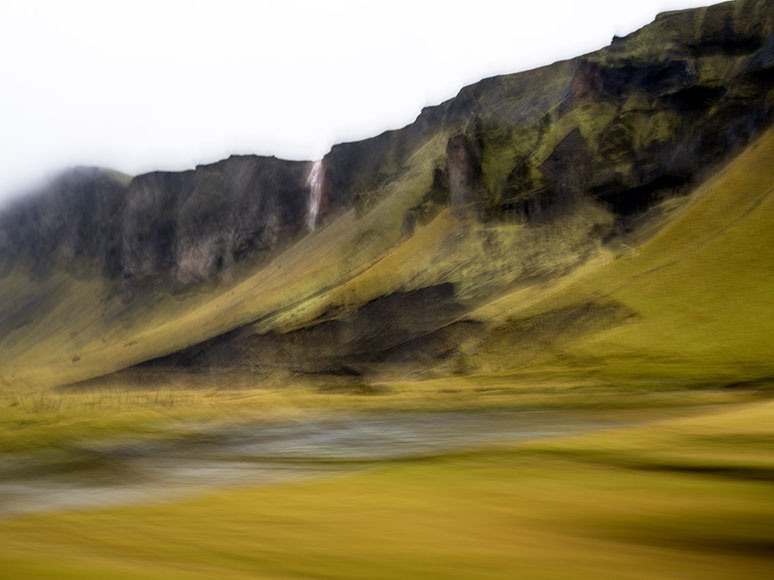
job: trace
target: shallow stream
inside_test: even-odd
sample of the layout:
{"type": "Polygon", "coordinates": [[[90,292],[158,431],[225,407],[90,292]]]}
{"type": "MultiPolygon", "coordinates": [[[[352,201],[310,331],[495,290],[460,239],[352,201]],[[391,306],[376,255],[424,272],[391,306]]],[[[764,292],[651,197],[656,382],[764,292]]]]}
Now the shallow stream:
{"type": "Polygon", "coordinates": [[[0,456],[0,516],[37,512],[106,507],[178,500],[217,488],[264,485],[346,473],[374,467],[381,462],[414,459],[501,443],[525,441],[548,437],[577,434],[621,424],[609,418],[563,411],[477,411],[461,412],[328,416],[322,419],[276,423],[245,423],[215,427],[193,425],[167,439],[150,441],[134,440],[85,442],[75,450],[37,454],[0,456]]]}

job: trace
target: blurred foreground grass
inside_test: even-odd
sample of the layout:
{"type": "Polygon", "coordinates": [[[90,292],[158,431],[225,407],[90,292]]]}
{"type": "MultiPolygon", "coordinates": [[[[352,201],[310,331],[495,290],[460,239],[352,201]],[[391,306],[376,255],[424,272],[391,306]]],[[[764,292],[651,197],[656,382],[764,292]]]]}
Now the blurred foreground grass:
{"type": "MultiPolygon", "coordinates": [[[[647,392],[634,389],[614,396],[603,388],[585,385],[583,401],[623,416],[650,399],[651,412],[636,411],[642,419],[679,413],[679,404],[738,403],[590,435],[496,447],[409,462],[391,461],[367,472],[324,480],[226,492],[176,504],[18,517],[3,521],[0,530],[0,570],[5,578],[746,578],[770,577],[774,569],[774,403],[741,391],[647,392]]],[[[323,394],[310,386],[282,392],[214,392],[120,395],[64,394],[58,404],[23,399],[4,407],[3,447],[13,447],[8,414],[39,416],[47,421],[18,428],[39,444],[54,444],[50,429],[66,438],[95,433],[94,425],[103,424],[106,434],[130,426],[151,432],[182,418],[223,418],[227,408],[239,417],[320,412],[328,408],[381,410],[440,409],[466,406],[471,398],[510,407],[575,404],[573,385],[518,386],[512,379],[479,377],[450,382],[393,385],[384,395],[323,394]],[[78,422],[60,416],[68,404],[89,410],[78,422]],[[217,417],[208,405],[217,402],[217,417]]]]}
{"type": "Polygon", "coordinates": [[[329,385],[311,384],[271,388],[254,386],[248,374],[230,378],[230,388],[214,387],[195,389],[156,388],[136,389],[116,388],[77,392],[0,392],[0,452],[36,451],[50,447],[67,447],[82,441],[111,437],[167,437],[189,422],[218,424],[240,421],[272,421],[317,416],[327,412],[344,413],[438,411],[466,411],[496,409],[546,409],[631,411],[639,416],[657,417],[671,410],[706,405],[740,403],[768,396],[764,385],[757,389],[699,388],[691,390],[677,389],[672,384],[647,382],[640,385],[630,379],[628,386],[588,378],[576,379],[545,373],[526,372],[449,378],[419,381],[388,382],[372,385],[329,385]]]}

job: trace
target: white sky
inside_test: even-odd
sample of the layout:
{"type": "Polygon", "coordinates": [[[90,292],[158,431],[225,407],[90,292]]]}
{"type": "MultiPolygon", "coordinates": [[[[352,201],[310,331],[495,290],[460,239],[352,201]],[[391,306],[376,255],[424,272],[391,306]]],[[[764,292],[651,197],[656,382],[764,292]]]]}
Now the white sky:
{"type": "Polygon", "coordinates": [[[364,138],[413,122],[422,107],[453,97],[461,87],[491,75],[521,71],[607,46],[614,34],[624,35],[651,21],[659,11],[710,4],[712,0],[587,0],[583,1],[395,0],[388,2],[323,1],[157,0],[98,1],[74,0],[0,0],[0,200],[22,191],[49,173],[74,164],[107,166],[132,174],[157,169],[185,169],[237,153],[272,154],[289,159],[313,159],[322,156],[334,143],[364,138]]]}

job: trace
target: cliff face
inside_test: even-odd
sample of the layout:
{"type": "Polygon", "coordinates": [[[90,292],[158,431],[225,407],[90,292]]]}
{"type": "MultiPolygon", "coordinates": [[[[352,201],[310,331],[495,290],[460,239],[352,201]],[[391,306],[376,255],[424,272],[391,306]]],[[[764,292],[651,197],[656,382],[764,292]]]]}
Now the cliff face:
{"type": "MultiPolygon", "coordinates": [[[[450,139],[448,148],[428,157],[425,171],[439,170],[434,196],[460,203],[453,198],[470,194],[485,207],[488,219],[528,220],[583,195],[603,203],[622,219],[691,184],[703,170],[748,142],[752,135],[771,120],[774,109],[774,1],[742,0],[701,9],[662,14],[654,23],[595,53],[532,71],[487,79],[464,89],[453,100],[423,110],[414,124],[359,142],[336,145],[325,158],[323,210],[329,213],[353,206],[365,212],[381,200],[385,186],[402,178],[412,157],[434,138],[450,139]]],[[[95,263],[129,295],[148,285],[178,288],[228,275],[240,262],[263,262],[304,233],[310,164],[253,156],[238,156],[181,173],[155,172],[130,179],[102,170],[80,168],[63,175],[48,188],[0,214],[0,266],[7,270],[14,261],[26,263],[40,275],[61,261],[95,263]]]]}
{"type": "Polygon", "coordinates": [[[184,172],[156,172],[131,178],[95,168],[78,168],[63,174],[43,191],[19,201],[0,215],[0,259],[6,272],[15,265],[29,269],[35,276],[44,277],[54,268],[79,269],[98,267],[100,273],[130,298],[148,286],[173,289],[203,282],[230,272],[241,262],[266,259],[303,233],[308,193],[306,178],[310,164],[255,156],[234,156],[223,161],[184,172]]]}
{"type": "Polygon", "coordinates": [[[531,71],[485,79],[438,106],[425,108],[412,125],[362,141],[335,145],[323,160],[322,193],[317,231],[307,239],[310,162],[294,162],[265,157],[236,156],[186,172],[156,172],[132,178],[102,169],[77,168],[0,213],[0,354],[17,365],[44,340],[52,340],[49,350],[65,349],[56,377],[98,376],[102,363],[84,353],[123,340],[110,362],[110,370],[163,356],[185,347],[194,348],[162,361],[196,361],[203,366],[264,365],[304,372],[332,372],[421,356],[446,357],[458,354],[456,316],[504,289],[558,276],[584,263],[603,243],[634,228],[641,213],[687,190],[767,127],[774,117],[774,0],[739,0],[706,8],[662,14],[653,23],[600,51],[531,71]],[[32,304],[81,303],[72,279],[89,281],[88,293],[99,302],[99,315],[79,315],[77,325],[59,345],[48,329],[47,315],[35,320],[32,304]],[[173,316],[154,318],[165,302],[194,329],[188,335],[150,333],[159,320],[174,330],[173,316]],[[202,289],[214,304],[188,315],[188,289],[202,289]],[[452,317],[428,308],[428,295],[441,305],[454,304],[452,317]],[[147,329],[135,320],[131,305],[150,311],[147,329]],[[19,278],[34,296],[17,300],[19,278]],[[154,337],[135,351],[141,331],[154,337]],[[219,301],[230,287],[234,290],[230,301],[219,301]]]}
{"type": "Polygon", "coordinates": [[[337,145],[327,157],[332,190],[351,193],[355,201],[368,208],[378,201],[378,189],[398,176],[411,156],[434,134],[467,134],[479,144],[491,218],[528,219],[539,210],[580,192],[609,206],[623,221],[658,200],[690,185],[702,171],[740,148],[773,117],[774,2],[763,0],[739,0],[705,8],[662,14],[652,24],[624,38],[615,38],[610,47],[575,59],[528,72],[487,79],[462,90],[457,97],[438,106],[425,109],[413,125],[362,142],[337,145]]]}
{"type": "Polygon", "coordinates": [[[179,173],[152,173],[135,178],[128,188],[121,235],[121,276],[126,287],[161,279],[169,284],[183,286],[202,282],[232,271],[239,262],[266,259],[305,231],[305,216],[308,191],[305,183],[310,164],[250,156],[230,158],[215,164],[197,167],[194,171],[179,173]]]}
{"type": "Polygon", "coordinates": [[[26,269],[37,278],[46,277],[56,265],[69,264],[69,268],[88,267],[90,262],[99,261],[106,275],[115,274],[119,258],[113,249],[119,236],[122,210],[129,180],[128,176],[94,168],[76,168],[60,176],[46,190],[17,202],[0,213],[0,272],[7,273],[15,266],[26,269]]]}

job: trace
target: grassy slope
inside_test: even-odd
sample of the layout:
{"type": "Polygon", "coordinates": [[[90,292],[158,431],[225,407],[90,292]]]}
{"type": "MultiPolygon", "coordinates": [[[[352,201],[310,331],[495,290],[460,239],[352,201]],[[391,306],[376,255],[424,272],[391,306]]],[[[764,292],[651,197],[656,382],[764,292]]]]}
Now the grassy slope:
{"type": "Polygon", "coordinates": [[[769,130],[721,171],[701,186],[662,231],[636,249],[612,261],[597,260],[562,280],[546,286],[536,286],[507,295],[481,308],[473,317],[488,321],[502,330],[481,351],[480,361],[484,369],[507,366],[510,354],[508,328],[515,321],[589,303],[614,305],[633,315],[624,323],[562,337],[553,344],[553,348],[532,365],[583,374],[591,372],[608,377],[634,378],[638,376],[709,381],[740,381],[774,375],[774,346],[774,229],[774,130],[769,130]]]}
{"type": "MultiPolygon", "coordinates": [[[[304,238],[265,268],[231,288],[211,290],[177,300],[170,296],[157,296],[144,310],[127,315],[115,300],[103,307],[106,315],[97,307],[102,287],[96,282],[59,279],[47,282],[63,301],[80,305],[76,311],[61,307],[56,319],[69,329],[68,333],[33,327],[27,333],[23,327],[12,335],[13,345],[4,345],[0,362],[0,381],[33,389],[66,383],[111,372],[142,361],[171,352],[279,311],[303,311],[318,293],[347,281],[374,263],[401,239],[404,212],[417,203],[430,186],[431,172],[425,171],[443,151],[445,136],[434,139],[414,155],[400,181],[384,187],[384,202],[358,220],[352,211],[342,216],[328,227],[304,238]]],[[[3,283],[12,291],[18,291],[19,281],[9,276],[3,283]]],[[[40,291],[39,283],[30,280],[27,285],[40,291]]]]}
{"type": "MultiPolygon", "coordinates": [[[[607,217],[589,206],[564,222],[543,227],[463,225],[446,212],[408,238],[401,237],[402,215],[427,190],[429,176],[420,169],[441,153],[443,138],[419,151],[406,179],[392,185],[393,195],[359,220],[351,213],[290,249],[266,269],[212,299],[207,293],[186,302],[162,297],[156,307],[134,314],[119,324],[86,305],[98,300],[101,289],[86,281],[67,284],[54,280],[51,284],[70,293],[56,302],[56,321],[82,330],[77,333],[52,330],[45,337],[15,333],[13,345],[4,345],[7,359],[2,375],[33,387],[62,383],[115,370],[261,318],[257,328],[293,328],[332,307],[357,305],[388,292],[448,281],[455,282],[462,297],[493,291],[519,279],[526,267],[551,274],[581,263],[590,256],[585,232],[607,217]]],[[[701,186],[662,231],[639,248],[616,259],[602,252],[566,277],[546,284],[540,282],[499,298],[476,311],[471,317],[490,322],[498,331],[479,349],[475,360],[483,372],[512,369],[520,364],[507,329],[512,321],[586,303],[613,304],[637,316],[603,331],[566,333],[556,328],[559,339],[542,355],[541,365],[571,372],[627,377],[638,375],[706,380],[746,380],[774,373],[767,358],[774,349],[774,327],[768,313],[774,305],[771,224],[774,201],[770,193],[774,163],[774,132],[770,131],[719,173],[701,186]]]]}
{"type": "MultiPolygon", "coordinates": [[[[407,210],[416,205],[429,188],[435,161],[442,157],[447,137],[443,134],[432,139],[414,155],[400,179],[387,184],[380,193],[385,200],[360,218],[350,211],[326,227],[305,238],[261,270],[235,286],[177,299],[158,294],[141,310],[126,311],[114,299],[95,309],[104,288],[96,282],[69,280],[62,274],[45,282],[57,295],[55,317],[58,327],[41,334],[39,326],[15,331],[3,346],[0,378],[16,388],[25,386],[32,390],[105,374],[176,350],[255,321],[258,330],[289,329],[309,321],[331,308],[351,308],[388,293],[446,282],[455,282],[461,298],[484,295],[503,288],[525,274],[552,274],[583,262],[595,247],[588,234],[596,224],[611,221],[608,212],[589,205],[553,224],[533,228],[515,225],[485,225],[474,222],[461,222],[446,210],[408,237],[402,227],[407,210]]],[[[18,289],[20,281],[9,277],[3,282],[18,289]]],[[[40,283],[29,280],[27,286],[42,293],[40,283]]]]}

